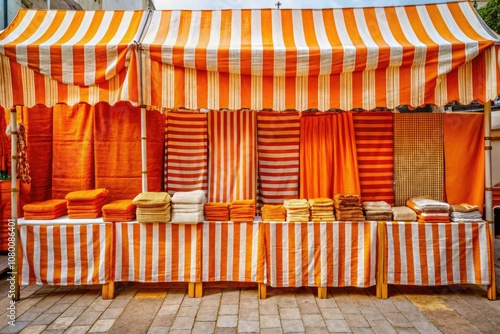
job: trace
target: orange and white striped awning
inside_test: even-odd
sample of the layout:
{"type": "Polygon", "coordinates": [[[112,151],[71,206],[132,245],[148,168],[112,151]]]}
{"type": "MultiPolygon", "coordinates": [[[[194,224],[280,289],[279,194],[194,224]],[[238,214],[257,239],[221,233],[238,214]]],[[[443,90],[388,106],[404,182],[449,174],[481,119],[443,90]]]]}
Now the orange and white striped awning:
{"type": "Polygon", "coordinates": [[[103,101],[113,104],[120,100],[137,102],[139,88],[135,50],[133,48],[134,41],[138,42],[145,25],[147,14],[142,11],[74,11],[52,10],[20,10],[13,21],[0,35],[0,105],[6,109],[18,104],[30,107],[36,104],[51,106],[57,103],[65,103],[72,105],[81,102],[93,104],[103,101]]]}
{"type": "Polygon", "coordinates": [[[500,39],[482,22],[469,1],[430,3],[419,1],[412,5],[326,9],[240,9],[208,10],[169,10],[153,12],[142,42],[144,48],[145,104],[166,108],[250,109],[301,110],[316,108],[320,110],[387,107],[393,108],[399,105],[419,106],[427,103],[441,105],[453,100],[465,103],[475,100],[486,101],[494,99],[498,92],[498,51],[495,45],[500,39]]]}

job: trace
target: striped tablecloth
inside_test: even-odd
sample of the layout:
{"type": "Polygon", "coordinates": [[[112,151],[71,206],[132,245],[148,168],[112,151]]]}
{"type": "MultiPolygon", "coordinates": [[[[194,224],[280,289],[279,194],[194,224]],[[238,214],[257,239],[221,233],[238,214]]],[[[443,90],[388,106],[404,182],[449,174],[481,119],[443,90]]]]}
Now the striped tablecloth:
{"type": "Polygon", "coordinates": [[[467,223],[428,223],[406,222],[386,222],[385,227],[385,250],[384,283],[391,284],[416,285],[431,286],[457,284],[480,284],[489,285],[491,281],[492,270],[491,247],[491,232],[487,222],[467,223]]]}
{"type": "Polygon", "coordinates": [[[302,286],[335,287],[349,286],[360,287],[368,287],[376,284],[377,222],[306,222],[302,223],[280,222],[264,222],[265,240],[268,285],[275,287],[298,287],[302,286]]]}
{"type": "Polygon", "coordinates": [[[78,222],[72,221],[48,221],[40,223],[19,219],[18,226],[20,237],[20,243],[18,247],[19,254],[18,258],[19,284],[24,285],[34,284],[70,286],[68,285],[76,285],[106,284],[110,281],[111,261],[112,223],[102,223],[102,219],[88,221],[83,219],[78,222]]]}
{"type": "Polygon", "coordinates": [[[148,282],[200,282],[201,278],[200,264],[201,248],[201,234],[202,224],[143,223],[133,222],[115,223],[114,256],[114,262],[113,281],[148,282]]]}
{"type": "Polygon", "coordinates": [[[203,227],[202,242],[203,246],[202,251],[202,282],[208,282],[221,281],[252,282],[265,283],[265,260],[263,234],[263,230],[259,222],[204,222],[203,227]]]}

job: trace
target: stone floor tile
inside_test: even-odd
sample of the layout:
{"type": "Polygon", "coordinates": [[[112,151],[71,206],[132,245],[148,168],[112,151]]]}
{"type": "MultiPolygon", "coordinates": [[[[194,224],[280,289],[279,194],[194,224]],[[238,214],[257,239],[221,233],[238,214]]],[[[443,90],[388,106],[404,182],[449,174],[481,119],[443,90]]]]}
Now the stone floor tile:
{"type": "Polygon", "coordinates": [[[259,319],[259,310],[257,309],[252,308],[250,309],[244,308],[240,308],[239,316],[239,320],[252,321],[258,321],[259,319]]]}
{"type": "Polygon", "coordinates": [[[116,320],[117,319],[103,319],[101,320],[97,320],[90,329],[89,332],[90,333],[97,333],[108,332],[109,330],[113,325],[116,320]]]}
{"type": "Polygon", "coordinates": [[[196,316],[197,313],[199,308],[197,307],[199,306],[181,306],[178,311],[177,316],[182,317],[189,316],[193,317],[196,316]]]}
{"type": "Polygon", "coordinates": [[[375,332],[370,328],[363,328],[359,327],[361,328],[353,328],[352,331],[353,334],[374,334],[375,332]]]}
{"type": "Polygon", "coordinates": [[[281,319],[298,320],[302,319],[301,318],[301,315],[298,307],[284,307],[279,309],[279,314],[281,319]]]}
{"type": "Polygon", "coordinates": [[[211,321],[215,322],[217,321],[218,311],[217,309],[207,309],[201,308],[198,312],[196,316],[196,321],[206,321],[210,322],[211,321]]]}
{"type": "Polygon", "coordinates": [[[229,328],[236,328],[238,323],[238,317],[235,315],[220,315],[217,320],[216,327],[229,328]]]}
{"type": "Polygon", "coordinates": [[[215,321],[195,321],[192,331],[193,334],[205,334],[212,333],[215,331],[215,327],[216,323],[215,321]]]}
{"type": "Polygon", "coordinates": [[[30,322],[26,322],[16,321],[13,326],[8,324],[0,330],[0,333],[4,334],[17,333],[21,332],[24,328],[30,325],[30,322]]]}
{"type": "Polygon", "coordinates": [[[100,317],[100,319],[116,319],[121,315],[124,310],[124,308],[107,308],[102,314],[100,317]]]}
{"type": "Polygon", "coordinates": [[[89,325],[85,326],[71,326],[67,329],[65,330],[64,334],[84,334],[88,332],[91,326],[89,325]]]}
{"type": "Polygon", "coordinates": [[[32,325],[48,325],[52,323],[57,317],[58,319],[59,314],[53,313],[44,313],[31,322],[32,325]]]}
{"type": "Polygon", "coordinates": [[[281,323],[279,315],[261,315],[260,318],[260,327],[263,328],[279,328],[281,327],[281,323]]]}
{"type": "Polygon", "coordinates": [[[341,311],[338,307],[325,307],[321,309],[322,315],[325,320],[343,320],[345,319],[341,311]]]}
{"type": "Polygon", "coordinates": [[[339,301],[341,302],[337,302],[337,304],[339,308],[343,314],[360,314],[360,310],[358,306],[352,301],[339,301]]]}
{"type": "Polygon", "coordinates": [[[257,320],[239,320],[238,325],[238,333],[258,333],[259,331],[259,321],[257,320]]]}
{"type": "Polygon", "coordinates": [[[234,327],[235,328],[223,327],[216,327],[215,334],[235,334],[237,333],[237,329],[234,327]]]}
{"type": "Polygon", "coordinates": [[[399,334],[420,334],[420,332],[415,328],[395,328],[398,333],[399,334]]]}
{"type": "Polygon", "coordinates": [[[170,327],[150,327],[147,333],[148,334],[162,334],[169,333],[170,327]]]}
{"type": "Polygon", "coordinates": [[[195,321],[195,317],[193,316],[176,316],[171,327],[172,330],[179,330],[177,329],[184,330],[191,330],[193,327],[195,321]]]}
{"type": "Polygon", "coordinates": [[[43,332],[41,331],[44,331],[47,326],[48,325],[35,325],[31,324],[31,325],[25,327],[20,333],[23,334],[38,334],[43,332]]]}
{"type": "Polygon", "coordinates": [[[283,331],[282,329],[274,328],[267,328],[265,329],[260,329],[258,332],[258,334],[278,334],[283,333],[283,331]]]}
{"type": "Polygon", "coordinates": [[[386,318],[378,308],[374,307],[370,307],[362,306],[363,307],[359,307],[359,309],[362,314],[365,318],[367,320],[382,320],[386,319],[386,318]]]}
{"type": "Polygon", "coordinates": [[[57,303],[53,305],[44,313],[55,313],[60,314],[64,312],[70,307],[73,305],[69,303],[57,303]]]}
{"type": "Polygon", "coordinates": [[[385,320],[377,320],[375,321],[370,321],[369,323],[371,327],[375,333],[386,334],[397,334],[397,332],[392,326],[389,321],[385,320]]]}
{"type": "Polygon", "coordinates": [[[351,328],[360,327],[370,327],[367,321],[363,315],[361,314],[356,314],[346,313],[348,314],[344,314],[344,316],[347,322],[351,328]]]}
{"type": "Polygon", "coordinates": [[[71,324],[75,321],[77,317],[75,316],[60,316],[52,322],[47,328],[47,330],[57,330],[64,329],[64,330],[71,326],[71,324]]]}
{"type": "Polygon", "coordinates": [[[259,307],[259,311],[261,315],[278,315],[279,313],[278,306],[275,304],[260,304],[259,307]]]}
{"type": "Polygon", "coordinates": [[[351,330],[346,320],[325,320],[326,325],[328,329],[331,333],[349,333],[352,331],[351,330]]]}
{"type": "Polygon", "coordinates": [[[309,315],[302,315],[302,320],[306,328],[321,328],[326,327],[326,325],[323,319],[320,315],[311,315],[307,314],[309,315]]]}
{"type": "Polygon", "coordinates": [[[70,306],[66,311],[62,313],[60,317],[74,317],[75,319],[81,315],[87,308],[82,306],[70,306]]]}
{"type": "Polygon", "coordinates": [[[303,322],[300,320],[282,320],[282,328],[284,333],[305,333],[305,328],[303,322]]]}
{"type": "Polygon", "coordinates": [[[221,303],[221,305],[219,309],[219,315],[237,315],[239,311],[239,307],[238,304],[227,304],[221,303]]]}
{"type": "Polygon", "coordinates": [[[400,312],[385,312],[384,315],[388,321],[392,324],[393,327],[405,328],[409,327],[413,327],[413,326],[409,320],[400,312]]]}
{"type": "Polygon", "coordinates": [[[77,318],[73,324],[74,325],[91,325],[101,316],[101,312],[91,311],[85,311],[77,318]]]}

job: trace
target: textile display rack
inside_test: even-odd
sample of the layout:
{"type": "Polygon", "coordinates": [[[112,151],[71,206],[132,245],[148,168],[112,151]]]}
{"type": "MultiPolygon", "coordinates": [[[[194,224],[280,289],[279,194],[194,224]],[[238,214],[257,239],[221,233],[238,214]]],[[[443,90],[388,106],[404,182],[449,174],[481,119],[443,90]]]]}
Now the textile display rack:
{"type": "MultiPolygon", "coordinates": [[[[202,296],[203,282],[226,281],[258,283],[260,296],[265,297],[265,287],[317,286],[320,296],[326,297],[326,287],[377,285],[377,297],[387,297],[387,284],[488,284],[488,299],[496,299],[493,264],[491,157],[491,102],[499,94],[498,49],[500,38],[484,24],[469,1],[408,0],[396,5],[391,1],[377,0],[368,7],[336,1],[319,1],[313,5],[300,2],[278,8],[236,2],[228,9],[223,1],[213,1],[159,11],[76,11],[22,10],[0,36],[0,106],[10,113],[12,219],[18,232],[15,269],[18,284],[103,284],[103,298],[113,298],[113,282],[187,282],[191,296],[202,296]],[[408,222],[205,222],[187,225],[127,222],[31,223],[18,217],[18,122],[26,123],[28,136],[44,131],[53,135],[45,144],[51,154],[37,154],[29,159],[47,160],[45,169],[63,173],[51,184],[51,173],[45,173],[43,186],[38,175],[32,179],[31,189],[47,188],[45,193],[31,193],[42,201],[56,194],[110,183],[120,194],[159,191],[203,190],[211,202],[256,199],[259,206],[296,198],[331,197],[338,193],[355,193],[374,201],[380,195],[394,206],[410,196],[429,195],[418,189],[432,188],[439,200],[484,206],[485,222],[443,225],[408,222]],[[409,176],[419,168],[405,163],[413,150],[413,161],[428,161],[430,152],[441,157],[441,164],[425,171],[436,177],[431,184],[413,182],[409,176]],[[106,151],[102,160],[75,160],[59,166],[51,153],[72,151],[63,141],[73,137],[85,143],[78,152],[90,158],[106,151]],[[468,180],[453,182],[462,171],[455,151],[460,139],[454,132],[474,139],[475,156],[467,156],[468,180]],[[136,156],[120,157],[118,142],[105,135],[126,137],[133,153],[136,139],[140,141],[140,171],[125,171],[125,161],[136,156]],[[484,103],[484,113],[470,116],[440,112],[450,102],[467,104],[475,100],[484,103]],[[406,130],[405,123],[418,122],[422,138],[433,138],[432,142],[417,142],[406,130]],[[74,276],[68,258],[94,253],[74,276]],[[51,277],[50,262],[55,256],[68,266],[58,277],[51,277]],[[397,107],[416,108],[425,105],[434,105],[434,113],[399,113],[397,107]],[[82,127],[61,127],[61,119],[83,118],[82,127]],[[77,183],[69,181],[75,161],[82,167],[77,183]],[[99,169],[112,162],[115,178],[99,169]],[[47,252],[48,241],[57,241],[62,248],[47,252]],[[46,269],[32,265],[47,255],[46,269]],[[115,130],[122,120],[128,120],[123,132],[115,130]],[[158,180],[164,169],[164,185],[158,180]],[[323,184],[314,176],[328,178],[323,184]]],[[[16,300],[21,296],[16,284],[16,300]]]]}

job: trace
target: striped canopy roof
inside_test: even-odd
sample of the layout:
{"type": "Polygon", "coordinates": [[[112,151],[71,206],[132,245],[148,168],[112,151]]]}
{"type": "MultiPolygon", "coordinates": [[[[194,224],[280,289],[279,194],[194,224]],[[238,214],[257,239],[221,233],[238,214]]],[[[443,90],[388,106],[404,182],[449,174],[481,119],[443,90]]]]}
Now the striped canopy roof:
{"type": "Polygon", "coordinates": [[[483,101],[493,99],[498,92],[497,86],[498,68],[495,44],[499,39],[480,19],[468,1],[433,4],[362,8],[310,9],[167,10],[154,12],[142,43],[145,50],[145,71],[151,74],[146,79],[145,103],[168,108],[186,107],[192,109],[246,108],[257,109],[269,108],[275,110],[316,108],[320,110],[387,107],[392,108],[399,105],[417,106],[428,103],[442,105],[453,100],[468,103],[475,99],[483,101]]]}
{"type": "Polygon", "coordinates": [[[29,106],[40,104],[51,106],[62,101],[71,105],[80,102],[86,102],[92,104],[102,101],[113,103],[119,100],[137,99],[138,91],[137,74],[127,72],[130,65],[137,72],[132,46],[135,41],[139,41],[140,34],[144,29],[147,15],[142,11],[74,11],[52,10],[20,10],[13,21],[0,35],[0,82],[2,89],[0,93],[0,106],[9,107],[18,104],[29,106]]]}

